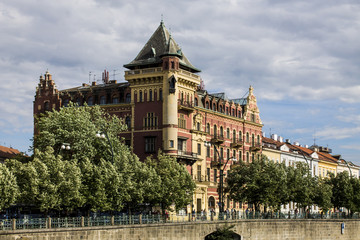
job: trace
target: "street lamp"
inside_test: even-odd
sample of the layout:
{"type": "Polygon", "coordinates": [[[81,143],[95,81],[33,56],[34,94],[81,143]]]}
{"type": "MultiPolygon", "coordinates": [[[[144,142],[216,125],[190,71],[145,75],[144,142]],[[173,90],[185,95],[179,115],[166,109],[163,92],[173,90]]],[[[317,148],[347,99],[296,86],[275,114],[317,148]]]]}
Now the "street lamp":
{"type": "Polygon", "coordinates": [[[99,138],[105,139],[106,138],[111,148],[112,162],[113,164],[114,162],[114,158],[113,147],[106,131],[102,131],[104,132],[98,132],[95,136],[99,138]]]}
{"type": "Polygon", "coordinates": [[[218,163],[216,164],[219,170],[220,174],[220,180],[218,192],[219,197],[220,209],[220,213],[223,213],[224,211],[224,206],[223,185],[223,178],[224,174],[223,173],[230,159],[235,162],[237,161],[237,159],[233,157],[228,159],[222,168],[223,162],[223,158],[221,157],[216,145],[210,142],[205,141],[204,144],[205,147],[209,147],[213,145],[216,153],[218,156],[218,163]]]}
{"type": "Polygon", "coordinates": [[[70,144],[66,143],[63,143],[61,146],[61,150],[70,150],[71,149],[70,144]]]}

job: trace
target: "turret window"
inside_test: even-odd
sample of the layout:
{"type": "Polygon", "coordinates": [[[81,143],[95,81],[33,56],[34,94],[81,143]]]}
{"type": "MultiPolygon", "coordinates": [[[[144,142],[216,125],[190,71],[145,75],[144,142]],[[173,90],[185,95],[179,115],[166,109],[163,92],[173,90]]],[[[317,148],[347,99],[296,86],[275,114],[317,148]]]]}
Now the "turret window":
{"type": "Polygon", "coordinates": [[[149,90],[149,101],[153,101],[153,94],[152,90],[149,90]]]}
{"type": "Polygon", "coordinates": [[[143,95],[142,91],[139,91],[139,102],[143,102],[143,95]]]}
{"type": "Polygon", "coordinates": [[[125,102],[128,103],[132,102],[131,101],[131,95],[132,94],[128,93],[127,92],[125,102]]]}
{"type": "Polygon", "coordinates": [[[125,124],[127,127],[129,131],[131,127],[131,120],[129,116],[128,115],[125,119],[125,124]]]}
{"type": "Polygon", "coordinates": [[[45,111],[49,111],[50,109],[50,104],[47,100],[45,103],[44,101],[44,109],[45,111]]]}

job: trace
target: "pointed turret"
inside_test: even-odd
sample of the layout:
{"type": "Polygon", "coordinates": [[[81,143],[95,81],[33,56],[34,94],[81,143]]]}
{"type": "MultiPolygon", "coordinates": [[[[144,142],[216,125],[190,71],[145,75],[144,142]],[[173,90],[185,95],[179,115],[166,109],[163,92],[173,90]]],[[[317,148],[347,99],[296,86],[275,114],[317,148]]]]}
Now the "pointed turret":
{"type": "Polygon", "coordinates": [[[136,69],[147,68],[152,67],[163,66],[163,59],[169,57],[176,57],[178,60],[181,69],[184,69],[193,73],[200,72],[200,70],[194,67],[186,57],[179,46],[172,37],[162,21],[159,26],[145,45],[133,61],[132,60],[129,64],[125,64],[124,67],[131,70],[136,69]]]}

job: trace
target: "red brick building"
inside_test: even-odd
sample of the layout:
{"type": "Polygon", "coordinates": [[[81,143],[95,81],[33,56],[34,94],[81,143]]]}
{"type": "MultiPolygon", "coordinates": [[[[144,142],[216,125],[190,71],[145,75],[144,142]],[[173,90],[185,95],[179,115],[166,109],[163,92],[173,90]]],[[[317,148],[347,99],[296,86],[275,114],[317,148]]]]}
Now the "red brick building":
{"type": "MultiPolygon", "coordinates": [[[[125,82],[109,81],[108,71],[103,73],[103,81],[100,85],[94,82],[90,85],[84,84],[79,87],[59,91],[55,88],[55,84],[48,72],[42,77],[36,90],[34,105],[34,114],[36,115],[45,111],[65,106],[71,101],[83,106],[85,102],[89,105],[99,104],[109,112],[125,119],[128,129],[123,135],[128,145],[132,147],[134,152],[142,159],[151,154],[155,155],[159,149],[169,155],[173,156],[186,165],[197,185],[196,193],[194,195],[193,206],[196,211],[207,210],[211,208],[217,209],[218,196],[217,191],[219,176],[219,170],[213,163],[219,159],[215,151],[216,146],[224,164],[229,159],[225,172],[235,163],[235,159],[249,162],[260,156],[261,149],[262,125],[255,97],[251,86],[247,98],[228,99],[224,93],[210,94],[203,88],[198,69],[191,64],[162,22],[135,59],[123,67],[129,69],[125,73],[125,82]],[[205,147],[204,142],[212,142],[212,147],[205,147]]],[[[228,198],[225,202],[225,208],[239,208],[239,203],[232,203],[228,198]]]]}

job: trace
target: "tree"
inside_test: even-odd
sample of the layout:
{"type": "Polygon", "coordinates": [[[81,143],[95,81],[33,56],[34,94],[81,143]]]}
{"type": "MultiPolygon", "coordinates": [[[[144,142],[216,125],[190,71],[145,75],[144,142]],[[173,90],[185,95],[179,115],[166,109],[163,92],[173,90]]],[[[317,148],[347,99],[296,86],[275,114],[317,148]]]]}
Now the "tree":
{"type": "Polygon", "coordinates": [[[15,203],[16,200],[19,194],[19,190],[17,184],[16,178],[14,174],[6,167],[6,165],[0,163],[0,211],[11,206],[11,204],[15,203]]]}
{"type": "Polygon", "coordinates": [[[181,165],[173,158],[160,152],[159,153],[156,159],[149,157],[145,161],[149,168],[153,168],[160,178],[160,186],[157,190],[158,194],[151,199],[152,203],[156,204],[160,204],[163,212],[168,209],[174,204],[177,210],[183,208],[191,202],[194,190],[196,186],[191,177],[189,173],[183,165],[181,165]]]}
{"type": "Polygon", "coordinates": [[[122,120],[115,116],[111,116],[105,112],[98,106],[86,106],[78,107],[70,102],[69,107],[64,107],[57,111],[49,111],[42,115],[36,119],[36,125],[38,130],[38,134],[34,136],[34,148],[44,152],[48,146],[52,147],[55,153],[62,155],[64,160],[75,159],[81,161],[88,159],[94,163],[99,163],[101,158],[111,161],[112,157],[110,142],[113,147],[115,157],[121,152],[116,151],[121,143],[118,135],[127,128],[122,120]],[[107,134],[109,140],[96,137],[98,132],[107,134]],[[71,151],[62,150],[61,147],[64,143],[70,144],[71,151]]]}
{"type": "Polygon", "coordinates": [[[356,209],[356,208],[353,202],[353,198],[354,194],[352,182],[353,182],[355,187],[356,181],[352,181],[351,183],[349,175],[347,171],[346,171],[338,173],[335,177],[334,174],[330,174],[330,178],[329,182],[332,186],[332,203],[336,208],[341,209],[339,208],[344,207],[346,208],[351,212],[356,209]]]}
{"type": "Polygon", "coordinates": [[[315,179],[316,183],[314,194],[314,201],[313,199],[314,204],[318,205],[318,206],[322,211],[323,212],[327,212],[333,206],[331,202],[332,192],[332,186],[326,180],[318,178],[315,179]]]}
{"type": "Polygon", "coordinates": [[[47,212],[51,209],[58,210],[71,210],[82,205],[84,200],[80,193],[81,181],[81,172],[75,161],[63,161],[61,156],[54,156],[52,147],[48,147],[44,153],[37,150],[35,150],[34,159],[27,163],[22,163],[16,160],[11,160],[6,163],[12,170],[19,180],[18,182],[21,192],[19,200],[22,203],[30,204],[40,208],[41,211],[47,212]]]}
{"type": "Polygon", "coordinates": [[[242,162],[230,171],[227,181],[227,185],[226,192],[230,193],[230,198],[236,201],[251,203],[255,205],[255,210],[258,211],[261,203],[262,204],[273,207],[274,209],[278,209],[280,205],[284,203],[287,199],[285,167],[281,164],[277,164],[268,160],[266,156],[264,156],[259,160],[255,160],[249,164],[242,162]]]}
{"type": "Polygon", "coordinates": [[[287,181],[289,189],[289,201],[296,202],[299,208],[304,208],[304,210],[307,206],[311,206],[313,204],[314,194],[316,183],[314,178],[312,177],[307,164],[298,162],[295,167],[287,167],[287,181]]]}

